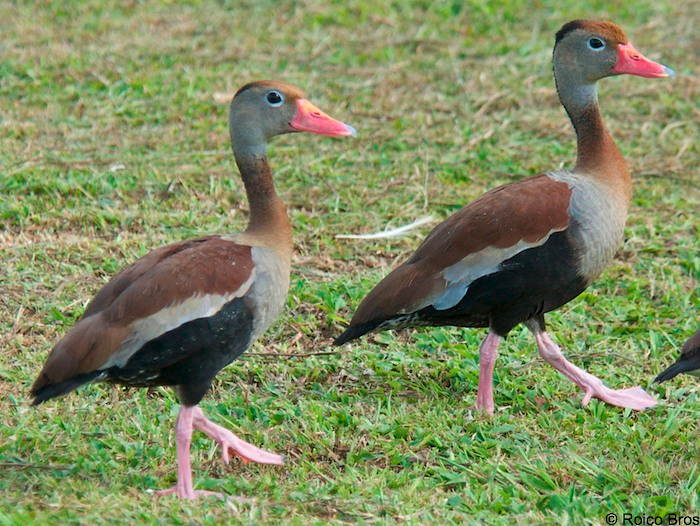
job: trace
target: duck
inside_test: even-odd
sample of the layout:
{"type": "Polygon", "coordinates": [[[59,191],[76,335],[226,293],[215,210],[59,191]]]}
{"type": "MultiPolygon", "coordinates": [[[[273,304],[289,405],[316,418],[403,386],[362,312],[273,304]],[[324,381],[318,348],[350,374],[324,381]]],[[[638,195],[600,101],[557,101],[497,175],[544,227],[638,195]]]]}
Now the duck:
{"type": "Polygon", "coordinates": [[[640,410],[654,406],[658,402],[640,387],[613,391],[598,378],[571,363],[546,330],[544,315],[566,304],[583,292],[612,260],[622,240],[632,192],[632,182],[628,166],[603,121],[598,103],[596,82],[606,77],[624,74],[653,78],[672,76],[674,71],[638,53],[620,26],[608,21],[574,20],[564,24],[556,34],[553,55],[553,69],[557,94],[576,132],[577,156],[573,169],[546,172],[492,189],[436,226],[408,259],[383,278],[362,300],[346,329],[333,342],[339,346],[371,332],[440,325],[489,329],[479,351],[479,376],[476,409],[490,414],[494,413],[493,374],[500,344],[514,327],[523,323],[533,335],[541,357],[584,391],[584,407],[593,397],[616,406],[640,410]]]}
{"type": "Polygon", "coordinates": [[[228,465],[231,453],[246,462],[283,465],[283,456],[260,449],[208,419],[199,405],[219,371],[241,355],[269,327],[283,309],[288,293],[293,246],[291,225],[284,203],[276,192],[266,151],[268,140],[278,135],[300,131],[334,137],[356,135],[352,127],[331,117],[310,102],[298,87],[278,81],[255,81],[240,87],[230,102],[229,127],[232,149],[250,205],[247,229],[242,232],[206,236],[178,242],[155,249],[121,271],[96,293],[81,317],[51,351],[30,392],[35,406],[87,384],[100,381],[135,387],[170,386],[181,403],[176,422],[177,484],[156,494],[192,499],[213,493],[193,489],[190,455],[193,428],[203,432],[222,447],[222,461],[228,465]]]}
{"type": "Polygon", "coordinates": [[[691,375],[700,377],[700,328],[698,331],[686,341],[682,348],[680,356],[677,361],[662,372],[655,378],[654,383],[660,383],[671,379],[682,373],[686,373],[691,375]]]}

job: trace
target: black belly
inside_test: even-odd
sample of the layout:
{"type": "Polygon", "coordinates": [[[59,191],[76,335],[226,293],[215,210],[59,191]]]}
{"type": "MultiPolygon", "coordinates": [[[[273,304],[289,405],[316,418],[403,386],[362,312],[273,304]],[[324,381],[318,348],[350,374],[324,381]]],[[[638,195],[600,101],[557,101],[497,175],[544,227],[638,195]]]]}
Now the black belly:
{"type": "Polygon", "coordinates": [[[182,404],[195,405],[202,399],[216,374],[246,350],[250,343],[253,330],[253,312],[244,299],[237,298],[224,305],[214,316],[192,320],[144,344],[128,361],[123,367],[113,367],[108,370],[108,381],[131,386],[150,386],[165,385],[176,386],[182,404]]]}
{"type": "Polygon", "coordinates": [[[516,325],[532,318],[542,320],[543,314],[562,306],[580,294],[587,286],[585,279],[577,274],[577,255],[572,242],[566,232],[559,232],[551,235],[546,244],[525,250],[502,263],[497,272],[482,277],[474,281],[458,304],[449,309],[438,310],[431,306],[414,313],[409,324],[418,326],[433,325],[448,325],[472,327],[489,327],[498,334],[505,337],[516,325]]]}

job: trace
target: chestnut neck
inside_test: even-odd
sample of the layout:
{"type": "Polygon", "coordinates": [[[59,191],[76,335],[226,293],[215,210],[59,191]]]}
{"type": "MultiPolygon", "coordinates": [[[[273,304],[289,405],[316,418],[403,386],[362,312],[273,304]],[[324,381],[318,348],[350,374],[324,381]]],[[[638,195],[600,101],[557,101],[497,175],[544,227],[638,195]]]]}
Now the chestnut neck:
{"type": "Polygon", "coordinates": [[[245,233],[260,239],[264,243],[281,250],[291,252],[292,244],[291,225],[283,202],[276,193],[270,167],[267,160],[266,147],[264,139],[254,140],[255,134],[243,132],[238,134],[232,125],[231,136],[234,156],[243,181],[250,207],[249,221],[245,233]]]}
{"type": "Polygon", "coordinates": [[[575,73],[559,67],[555,64],[554,70],[556,87],[560,101],[567,113],[575,130],[577,139],[577,159],[574,172],[591,176],[601,180],[620,190],[629,198],[631,194],[631,180],[627,164],[609,132],[604,124],[598,103],[596,85],[592,82],[582,82],[577,79],[575,73]]]}

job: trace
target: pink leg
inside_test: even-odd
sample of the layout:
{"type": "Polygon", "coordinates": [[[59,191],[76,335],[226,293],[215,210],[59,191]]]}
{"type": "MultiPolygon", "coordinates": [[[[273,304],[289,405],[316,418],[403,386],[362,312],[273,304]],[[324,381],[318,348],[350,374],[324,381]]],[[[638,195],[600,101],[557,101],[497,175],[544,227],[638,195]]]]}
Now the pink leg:
{"type": "Polygon", "coordinates": [[[202,410],[198,407],[193,407],[193,423],[194,427],[203,432],[218,443],[222,448],[222,459],[225,464],[229,464],[229,450],[240,458],[245,462],[254,462],[266,464],[273,464],[280,465],[284,464],[284,457],[261,449],[240,439],[230,431],[218,425],[207,419],[202,410]]]}
{"type": "Polygon", "coordinates": [[[493,385],[493,373],[495,364],[498,354],[498,348],[501,341],[501,337],[491,331],[483,342],[480,348],[480,358],[479,363],[480,369],[476,408],[490,414],[494,414],[493,385]]]}
{"type": "Polygon", "coordinates": [[[193,499],[205,495],[220,495],[214,492],[198,490],[194,490],[192,484],[192,478],[190,458],[190,450],[191,438],[193,427],[193,419],[197,406],[189,407],[183,405],[180,410],[176,424],[176,445],[178,469],[178,473],[177,484],[171,488],[154,492],[159,496],[175,494],[180,498],[193,499]]]}
{"type": "Polygon", "coordinates": [[[621,390],[613,390],[609,388],[598,378],[575,366],[566,359],[560,349],[544,331],[533,331],[538,348],[542,357],[565,376],[585,391],[582,403],[585,407],[593,396],[609,404],[640,411],[657,405],[657,401],[639,386],[621,390]]]}

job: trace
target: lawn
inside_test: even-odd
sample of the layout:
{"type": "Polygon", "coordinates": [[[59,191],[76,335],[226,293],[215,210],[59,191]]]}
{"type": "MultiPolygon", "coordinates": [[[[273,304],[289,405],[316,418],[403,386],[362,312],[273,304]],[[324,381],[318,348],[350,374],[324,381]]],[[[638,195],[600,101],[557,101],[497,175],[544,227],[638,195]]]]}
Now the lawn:
{"type": "Polygon", "coordinates": [[[0,524],[460,524],[468,519],[483,524],[603,524],[607,514],[666,515],[671,512],[700,517],[700,383],[688,375],[656,387],[650,380],[676,357],[681,343],[699,326],[700,138],[700,10],[696,1],[509,0],[450,2],[299,1],[95,2],[0,2],[0,258],[0,524]],[[487,418],[475,412],[478,346],[486,331],[446,328],[379,334],[336,350],[330,345],[369,288],[417,246],[429,225],[400,238],[373,240],[336,239],[335,234],[375,232],[429,215],[442,219],[489,188],[545,170],[571,166],[575,153],[573,133],[555,94],[551,72],[552,36],[562,23],[577,17],[611,18],[623,26],[640,52],[677,70],[676,79],[614,78],[600,82],[600,101],[606,121],[633,169],[636,188],[623,246],[603,276],[581,296],[548,318],[550,329],[571,360],[618,388],[641,384],[664,403],[639,415],[594,401],[580,408],[581,392],[540,359],[528,331],[518,327],[502,348],[495,375],[496,415],[487,418]],[[358,138],[343,140],[301,135],[278,137],[269,151],[278,189],[290,208],[296,243],[291,289],[285,314],[243,358],[222,371],[202,407],[248,441],[288,456],[287,466],[221,465],[215,444],[197,433],[192,446],[195,487],[225,492],[233,497],[185,502],[147,494],[175,481],[174,421],[178,403],[169,389],[131,390],[98,384],[32,409],[27,390],[52,346],[79,316],[92,295],[121,267],[164,243],[209,233],[244,229],[248,207],[229,147],[226,97],[241,85],[264,77],[298,84],[326,112],[358,128],[358,138]]]}

